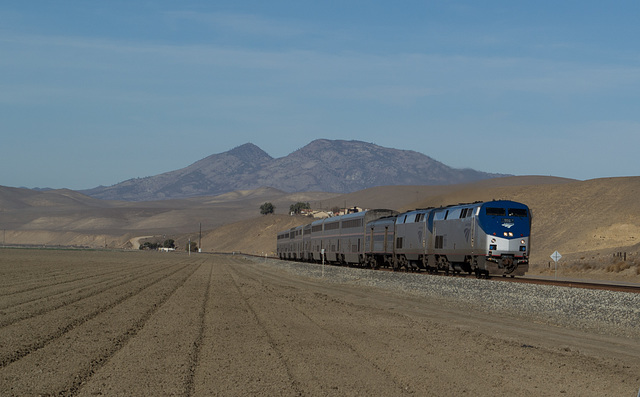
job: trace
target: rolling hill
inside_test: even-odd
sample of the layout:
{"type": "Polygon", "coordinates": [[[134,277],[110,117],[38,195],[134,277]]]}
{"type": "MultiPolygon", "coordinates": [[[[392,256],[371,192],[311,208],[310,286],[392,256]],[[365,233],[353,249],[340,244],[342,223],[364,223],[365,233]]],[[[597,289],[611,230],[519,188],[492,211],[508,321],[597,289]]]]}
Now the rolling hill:
{"type": "MultiPolygon", "coordinates": [[[[631,279],[640,280],[636,273],[640,267],[640,202],[637,198],[640,191],[640,177],[610,178],[581,181],[551,177],[527,176],[491,179],[474,183],[448,186],[388,186],[370,189],[330,198],[323,202],[323,206],[358,204],[363,207],[391,208],[401,210],[441,206],[450,204],[498,199],[508,199],[526,203],[531,209],[533,216],[531,261],[539,268],[547,268],[552,262],[549,256],[556,250],[562,253],[564,262],[579,269],[592,268],[603,269],[617,262],[613,255],[619,252],[627,253],[631,279]]],[[[254,227],[248,220],[231,225],[226,225],[212,232],[204,241],[213,251],[220,250],[242,251],[242,247],[255,246],[262,226],[254,227]],[[232,240],[223,236],[243,236],[232,240]]],[[[254,252],[268,252],[275,248],[275,235],[270,235],[254,252]]],[[[278,220],[279,231],[300,224],[297,220],[286,223],[286,218],[278,220]]],[[[601,278],[606,276],[601,272],[596,275],[601,278]]]]}

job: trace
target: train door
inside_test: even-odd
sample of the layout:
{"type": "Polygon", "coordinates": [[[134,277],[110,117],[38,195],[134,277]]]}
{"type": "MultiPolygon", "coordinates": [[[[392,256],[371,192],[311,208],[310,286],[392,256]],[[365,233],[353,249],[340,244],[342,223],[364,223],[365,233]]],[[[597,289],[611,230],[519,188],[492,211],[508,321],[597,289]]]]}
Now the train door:
{"type": "Polygon", "coordinates": [[[387,253],[388,241],[388,231],[389,227],[387,226],[385,226],[384,240],[383,251],[385,253],[387,253]]]}
{"type": "Polygon", "coordinates": [[[374,252],[374,227],[372,227],[371,230],[369,241],[370,241],[369,248],[369,252],[374,252]]]}
{"type": "Polygon", "coordinates": [[[476,219],[474,216],[471,221],[471,230],[470,245],[473,253],[474,247],[475,249],[476,231],[476,219]]]}

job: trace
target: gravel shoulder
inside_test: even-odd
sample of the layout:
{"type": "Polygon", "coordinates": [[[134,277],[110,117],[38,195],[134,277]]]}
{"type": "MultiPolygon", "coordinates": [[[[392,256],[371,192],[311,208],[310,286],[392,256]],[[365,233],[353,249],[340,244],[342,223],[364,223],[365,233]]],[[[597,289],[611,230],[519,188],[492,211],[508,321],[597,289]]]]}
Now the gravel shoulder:
{"type": "Polygon", "coordinates": [[[286,396],[403,395],[558,396],[636,396],[640,387],[640,335],[637,329],[639,298],[631,294],[613,295],[599,291],[579,292],[487,281],[329,267],[316,266],[237,256],[199,254],[69,253],[45,256],[29,251],[18,253],[0,250],[0,273],[7,276],[0,284],[0,344],[5,360],[0,363],[0,395],[173,395],[192,396],[277,395],[286,396]],[[19,337],[14,345],[16,330],[27,330],[26,324],[37,324],[38,330],[19,337]],[[54,303],[35,311],[32,303],[49,297],[54,303]],[[29,310],[17,317],[22,304],[29,310]]]}

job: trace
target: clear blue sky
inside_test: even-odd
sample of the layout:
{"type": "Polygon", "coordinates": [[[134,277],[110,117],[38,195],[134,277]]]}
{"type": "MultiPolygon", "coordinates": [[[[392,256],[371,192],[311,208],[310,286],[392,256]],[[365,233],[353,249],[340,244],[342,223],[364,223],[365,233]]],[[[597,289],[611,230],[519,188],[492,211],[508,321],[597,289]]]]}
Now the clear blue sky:
{"type": "Polygon", "coordinates": [[[319,138],[369,141],[382,146],[419,151],[452,167],[521,175],[550,175],[582,179],[640,174],[640,1],[631,1],[270,1],[7,1],[0,3],[0,185],[84,189],[178,169],[203,158],[252,141],[273,157],[282,157],[319,138]]]}

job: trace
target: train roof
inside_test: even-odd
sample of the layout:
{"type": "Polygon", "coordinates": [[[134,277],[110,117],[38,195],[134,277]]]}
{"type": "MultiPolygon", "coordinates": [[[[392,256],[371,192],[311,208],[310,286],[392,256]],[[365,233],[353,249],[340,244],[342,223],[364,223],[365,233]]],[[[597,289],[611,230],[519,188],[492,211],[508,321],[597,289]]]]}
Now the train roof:
{"type": "Polygon", "coordinates": [[[505,199],[495,200],[490,201],[477,201],[469,203],[464,203],[454,204],[437,208],[438,209],[449,209],[457,207],[466,207],[479,205],[482,207],[490,204],[501,205],[515,205],[526,206],[525,204],[510,200],[503,200],[505,199]]]}
{"type": "Polygon", "coordinates": [[[419,213],[426,212],[434,210],[453,210],[451,209],[470,207],[479,206],[484,207],[492,204],[495,205],[508,205],[523,208],[528,208],[525,204],[514,201],[500,199],[502,200],[482,201],[478,201],[466,203],[461,203],[438,207],[433,207],[419,208],[403,212],[397,215],[406,215],[419,213]]]}

